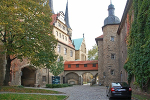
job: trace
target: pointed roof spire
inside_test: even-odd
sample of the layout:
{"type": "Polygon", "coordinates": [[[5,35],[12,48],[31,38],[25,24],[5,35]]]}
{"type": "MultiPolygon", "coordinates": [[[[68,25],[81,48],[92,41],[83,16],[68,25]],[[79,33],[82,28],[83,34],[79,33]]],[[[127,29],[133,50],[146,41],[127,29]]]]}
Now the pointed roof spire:
{"type": "Polygon", "coordinates": [[[112,0],[110,0],[110,4],[112,4],[112,0]]]}
{"type": "Polygon", "coordinates": [[[51,9],[52,14],[55,14],[53,8],[53,0],[49,0],[49,5],[51,9]]]}
{"type": "Polygon", "coordinates": [[[68,0],[67,1],[65,14],[65,18],[66,24],[68,28],[71,28],[69,23],[69,19],[68,10],[68,0]]]}

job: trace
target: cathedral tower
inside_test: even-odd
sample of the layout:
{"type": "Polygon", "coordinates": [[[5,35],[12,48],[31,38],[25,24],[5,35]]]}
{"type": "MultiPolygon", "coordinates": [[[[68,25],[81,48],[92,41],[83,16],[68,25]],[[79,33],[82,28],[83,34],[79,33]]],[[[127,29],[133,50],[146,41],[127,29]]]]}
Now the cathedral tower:
{"type": "Polygon", "coordinates": [[[51,9],[52,14],[56,14],[54,13],[53,4],[53,0],[49,0],[49,5],[51,9]]]}
{"type": "Polygon", "coordinates": [[[72,30],[69,23],[69,19],[68,6],[68,0],[67,1],[65,14],[65,20],[67,27],[67,33],[70,37],[71,40],[72,37],[72,30]]]}

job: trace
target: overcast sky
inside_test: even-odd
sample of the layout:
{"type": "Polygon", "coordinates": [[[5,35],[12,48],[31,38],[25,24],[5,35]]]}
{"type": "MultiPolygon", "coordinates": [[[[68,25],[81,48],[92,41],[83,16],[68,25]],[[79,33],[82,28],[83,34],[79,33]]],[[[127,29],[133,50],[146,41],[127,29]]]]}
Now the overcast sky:
{"type": "MultiPolygon", "coordinates": [[[[85,40],[86,44],[87,50],[92,49],[92,46],[96,45],[95,38],[103,34],[102,29],[103,24],[104,26],[104,21],[107,16],[108,18],[108,7],[110,4],[110,0],[68,0],[69,17],[70,25],[73,31],[72,34],[72,39],[82,38],[84,33],[85,40]]],[[[127,0],[112,0],[112,3],[115,7],[115,15],[121,20],[127,0]]],[[[53,0],[53,4],[54,12],[57,13],[60,11],[62,11],[65,13],[66,6],[67,0],[53,0]]]]}

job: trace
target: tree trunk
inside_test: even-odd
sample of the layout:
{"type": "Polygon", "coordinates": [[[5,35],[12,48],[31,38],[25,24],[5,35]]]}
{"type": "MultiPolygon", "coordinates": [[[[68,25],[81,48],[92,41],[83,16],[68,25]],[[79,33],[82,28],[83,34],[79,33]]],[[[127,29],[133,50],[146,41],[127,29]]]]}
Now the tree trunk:
{"type": "Polygon", "coordinates": [[[7,58],[6,70],[4,83],[4,86],[9,86],[10,76],[10,70],[11,62],[10,55],[7,55],[7,56],[6,60],[7,58]]]}

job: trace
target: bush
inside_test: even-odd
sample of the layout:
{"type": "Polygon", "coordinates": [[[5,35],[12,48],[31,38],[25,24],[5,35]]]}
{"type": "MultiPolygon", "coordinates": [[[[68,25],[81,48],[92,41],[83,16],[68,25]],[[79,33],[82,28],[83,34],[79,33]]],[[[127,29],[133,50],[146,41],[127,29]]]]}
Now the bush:
{"type": "Polygon", "coordinates": [[[68,84],[46,84],[46,88],[59,88],[72,86],[74,85],[68,84]]]}
{"type": "Polygon", "coordinates": [[[16,87],[20,88],[24,88],[24,86],[20,85],[16,87]]]}

